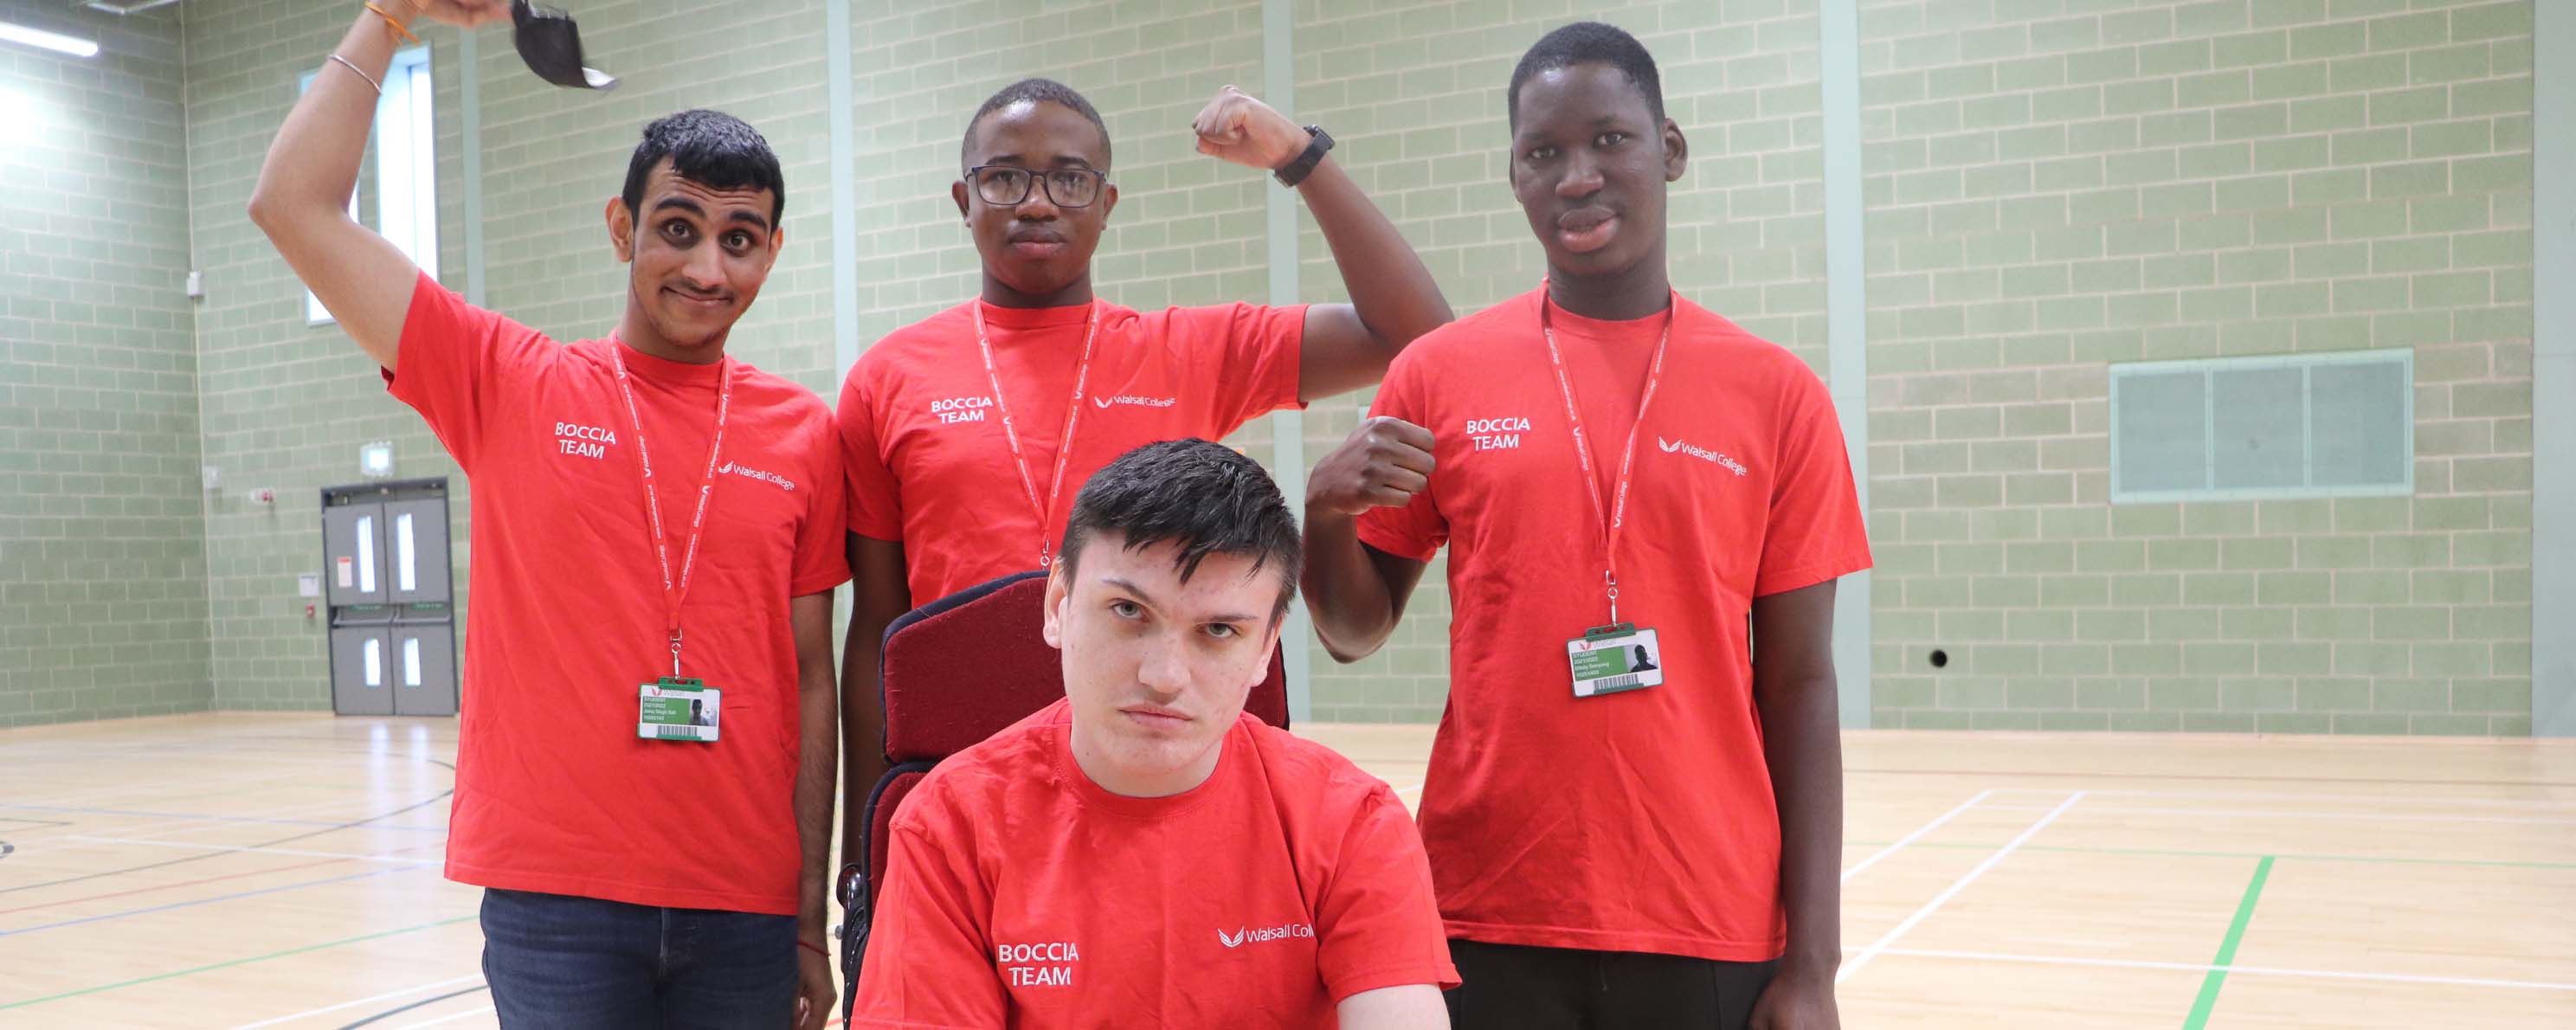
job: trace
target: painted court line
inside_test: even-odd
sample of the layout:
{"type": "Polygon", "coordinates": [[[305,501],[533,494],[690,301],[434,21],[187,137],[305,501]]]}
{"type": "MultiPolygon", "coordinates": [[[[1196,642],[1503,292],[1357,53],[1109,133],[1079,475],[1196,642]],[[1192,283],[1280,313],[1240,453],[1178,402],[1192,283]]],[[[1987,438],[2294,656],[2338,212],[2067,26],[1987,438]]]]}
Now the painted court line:
{"type": "MultiPolygon", "coordinates": [[[[2307,806],[2320,802],[2344,802],[2383,806],[2392,803],[2392,798],[2365,795],[2303,794],[2271,792],[2197,791],[2170,791],[2123,789],[2090,790],[2096,797],[2155,798],[2169,799],[2293,801],[2307,806]]],[[[2436,807],[2526,808],[2547,811],[2576,811],[2576,804],[2533,799],[2483,798],[2460,798],[2421,795],[2403,799],[2404,803],[2436,807]]],[[[1995,793],[2057,793],[2065,788],[2029,787],[2000,787],[1995,793]]]]}
{"type": "Polygon", "coordinates": [[[356,999],[257,1022],[243,1024],[231,1030],[253,1030],[365,1005],[472,982],[478,983],[483,979],[479,973],[437,982],[417,985],[364,998],[356,999]]]}
{"type": "Polygon", "coordinates": [[[1854,974],[1921,922],[2082,799],[2086,792],[2076,791],[2004,846],[1991,855],[1865,949],[1837,972],[1835,982],[1839,984],[1854,974]]]}
{"type": "Polygon", "coordinates": [[[441,927],[479,918],[475,913],[260,955],[127,980],[13,1002],[0,1003],[0,1011],[103,992],[205,972],[262,962],[381,938],[441,927]]]}
{"type": "Polygon", "coordinates": [[[180,909],[352,880],[384,876],[439,865],[431,861],[417,861],[408,865],[362,873],[351,874],[289,884],[226,895],[104,914],[15,929],[0,930],[0,939],[42,931],[180,909]]]}
{"type": "Polygon", "coordinates": [[[1989,797],[1995,791],[1987,790],[1980,792],[1966,801],[1878,851],[1854,866],[1842,872],[1840,880],[1846,882],[1873,865],[1908,846],[1989,797]]]}
{"type": "MultiPolygon", "coordinates": [[[[2087,811],[2106,813],[2175,815],[2208,818],[2355,820],[2378,822],[2415,822],[2576,826],[2576,818],[2481,816],[2359,812],[2167,808],[2095,805],[2087,811]]],[[[2042,808],[2037,805],[1995,805],[1993,809],[2011,811],[2036,811],[2042,808]]]]}
{"type": "Polygon", "coordinates": [[[414,862],[419,859],[376,855],[277,848],[114,837],[79,835],[65,839],[111,845],[132,845],[189,850],[339,859],[360,861],[403,863],[414,862]]]}
{"type": "Polygon", "coordinates": [[[1890,948],[1880,952],[1885,955],[1967,961],[2191,972],[2222,970],[2233,976],[2269,976],[2363,982],[2379,982],[2576,992],[2576,983],[2567,983],[2284,968],[2280,967],[2235,966],[2222,967],[2208,964],[1938,950],[1890,948]]]}
{"type": "MultiPolygon", "coordinates": [[[[346,820],[336,821],[194,814],[115,809],[69,807],[27,804],[0,804],[0,808],[34,811],[215,822],[264,824],[330,828],[343,826],[346,820]]],[[[445,833],[446,826],[371,825],[367,828],[445,833]]]]}
{"type": "Polygon", "coordinates": [[[2185,1030],[2202,1030],[2206,1025],[2242,940],[2259,897],[2274,863],[2274,857],[2266,855],[2258,862],[2248,887],[2232,919],[2230,926],[2186,1020],[2185,1030]]]}

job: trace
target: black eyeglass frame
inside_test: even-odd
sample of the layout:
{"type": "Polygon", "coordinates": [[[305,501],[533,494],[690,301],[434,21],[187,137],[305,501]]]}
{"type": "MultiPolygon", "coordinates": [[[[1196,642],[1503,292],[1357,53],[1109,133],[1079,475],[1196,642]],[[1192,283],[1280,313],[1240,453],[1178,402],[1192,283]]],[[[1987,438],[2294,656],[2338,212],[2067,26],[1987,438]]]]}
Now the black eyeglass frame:
{"type": "Polygon", "coordinates": [[[1060,208],[1081,209],[1097,202],[1109,186],[1106,172],[1084,167],[1062,167],[1043,172],[1015,165],[987,164],[967,168],[967,180],[978,198],[993,206],[1010,207],[1025,203],[1036,190],[1043,188],[1050,202],[1060,208]],[[1027,177],[1018,197],[1007,201],[997,200],[986,194],[982,176],[988,170],[1005,170],[1021,173],[1027,177]],[[1053,185],[1053,176],[1067,173],[1088,176],[1094,181],[1092,198],[1079,203],[1070,203],[1058,197],[1053,185]]]}

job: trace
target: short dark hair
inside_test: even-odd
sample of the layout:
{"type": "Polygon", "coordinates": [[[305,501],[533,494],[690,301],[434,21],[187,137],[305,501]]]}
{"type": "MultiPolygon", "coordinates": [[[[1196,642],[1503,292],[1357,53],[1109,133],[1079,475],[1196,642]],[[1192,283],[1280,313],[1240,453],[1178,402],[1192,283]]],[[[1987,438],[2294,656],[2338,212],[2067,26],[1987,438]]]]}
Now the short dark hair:
{"type": "Polygon", "coordinates": [[[1068,577],[1074,572],[1083,546],[1095,533],[1118,533],[1129,551],[1168,541],[1179,545],[1179,576],[1185,583],[1209,554],[1250,556],[1254,572],[1273,564],[1283,572],[1283,586],[1272,616],[1282,617],[1294,595],[1302,568],[1302,544],[1296,519],[1273,480],[1258,463],[1228,447],[1197,438],[1152,443],[1129,451],[1093,475],[1078,493],[1059,552],[1068,577]]]}
{"type": "Polygon", "coordinates": [[[703,185],[723,189],[748,187],[765,188],[773,193],[772,230],[777,228],[783,211],[784,187],[781,165],[765,138],[744,121],[718,111],[692,108],[648,122],[632,155],[622,195],[631,217],[640,221],[645,183],[654,167],[665,157],[671,158],[676,175],[703,185]]]}
{"type": "Polygon", "coordinates": [[[1607,64],[1618,69],[1641,92],[1658,127],[1666,118],[1657,66],[1651,55],[1635,37],[1622,29],[1600,22],[1584,21],[1569,24],[1547,33],[1524,54],[1511,76],[1507,94],[1508,123],[1516,130],[1518,93],[1530,79],[1544,72],[1589,63],[1607,64]]]}
{"type": "Polygon", "coordinates": [[[1101,116],[1089,101],[1077,91],[1054,80],[1034,77],[1021,80],[1004,87],[986,100],[971,118],[961,141],[960,160],[961,169],[971,164],[976,131],[986,117],[1006,107],[1023,102],[1059,104],[1082,116],[1094,126],[1100,137],[1101,171],[1107,171],[1111,158],[1110,135],[1101,116]]]}

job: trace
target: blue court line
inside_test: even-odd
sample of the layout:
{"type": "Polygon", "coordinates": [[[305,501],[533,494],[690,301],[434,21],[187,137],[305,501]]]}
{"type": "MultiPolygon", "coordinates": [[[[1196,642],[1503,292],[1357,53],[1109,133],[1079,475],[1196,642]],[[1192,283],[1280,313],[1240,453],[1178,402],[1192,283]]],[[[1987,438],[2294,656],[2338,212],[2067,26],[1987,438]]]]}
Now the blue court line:
{"type": "Polygon", "coordinates": [[[332,877],[189,901],[135,909],[9,930],[0,930],[0,938],[9,937],[47,930],[179,909],[333,883],[390,875],[440,864],[435,861],[423,861],[375,871],[332,877]]]}
{"type": "Polygon", "coordinates": [[[379,829],[445,833],[447,826],[374,825],[348,826],[346,821],[287,819],[110,809],[0,803],[0,808],[51,812],[240,823],[364,829],[379,829]]]}

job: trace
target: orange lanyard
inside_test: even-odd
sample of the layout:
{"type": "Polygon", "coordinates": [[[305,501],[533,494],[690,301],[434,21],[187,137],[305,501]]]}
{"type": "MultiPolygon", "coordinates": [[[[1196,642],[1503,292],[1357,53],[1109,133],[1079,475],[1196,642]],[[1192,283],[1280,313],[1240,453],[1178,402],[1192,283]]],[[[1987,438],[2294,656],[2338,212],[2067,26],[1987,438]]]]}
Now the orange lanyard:
{"type": "Polygon", "coordinates": [[[672,656],[674,678],[679,677],[682,642],[680,608],[691,581],[694,563],[710,501],[728,414],[734,377],[728,360],[718,368],[719,394],[707,468],[703,478],[680,570],[675,582],[668,556],[668,549],[655,481],[655,473],[628,373],[620,351],[623,345],[611,342],[610,354],[641,464],[642,480],[653,544],[662,575],[668,640],[672,656]]]}
{"type": "Polygon", "coordinates": [[[1040,569],[1050,567],[1053,540],[1049,537],[1053,513],[1060,496],[1084,397],[1084,388],[1103,305],[1096,300],[1090,306],[1090,314],[1058,450],[1050,490],[1042,502],[1036,492],[1033,475],[1007,404],[981,311],[984,302],[971,302],[977,339],[1008,443],[1026,494],[1038,521],[1040,569]]]}
{"type": "Polygon", "coordinates": [[[1561,389],[1574,438],[1574,450],[1597,516],[1605,527],[1604,577],[1612,624],[1618,623],[1618,541],[1624,526],[1624,509],[1631,484],[1638,436],[1657,390],[1674,317],[1678,307],[1677,293],[1668,304],[1667,317],[1648,371],[1636,417],[1631,426],[1619,466],[1612,500],[1605,505],[1591,457],[1590,448],[1568,369],[1556,344],[1548,313],[1552,305],[1543,288],[1540,300],[1541,329],[1561,389]]]}

